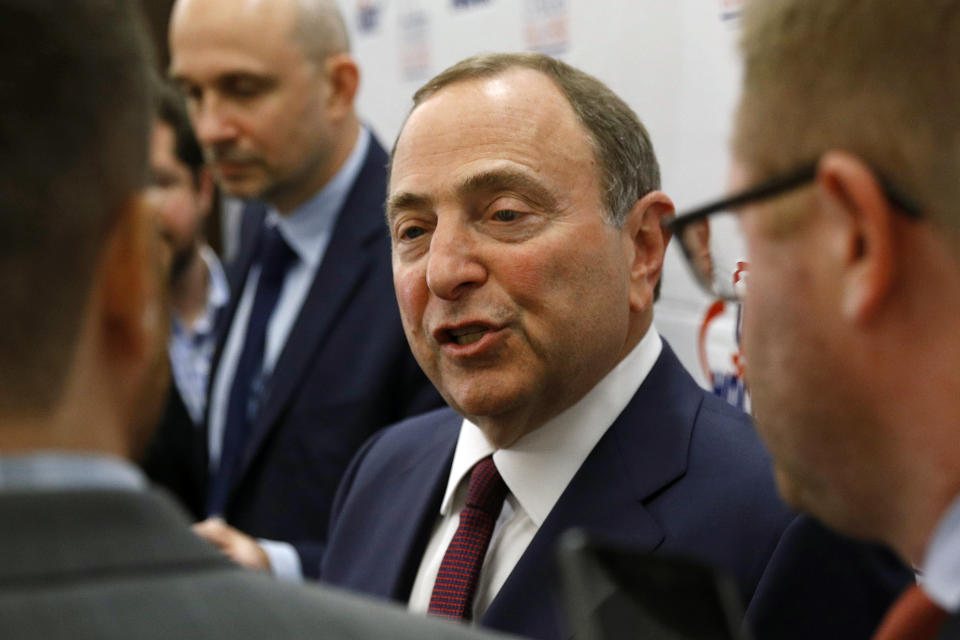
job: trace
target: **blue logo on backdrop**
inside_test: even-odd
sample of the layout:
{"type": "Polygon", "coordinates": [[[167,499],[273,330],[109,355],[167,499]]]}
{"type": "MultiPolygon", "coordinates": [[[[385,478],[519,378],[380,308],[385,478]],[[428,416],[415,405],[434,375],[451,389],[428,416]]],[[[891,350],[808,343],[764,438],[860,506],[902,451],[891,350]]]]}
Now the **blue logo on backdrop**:
{"type": "Polygon", "coordinates": [[[743,9],[743,0],[720,0],[719,5],[721,20],[725,22],[735,22],[740,19],[743,9]]]}
{"type": "Polygon", "coordinates": [[[373,33],[378,29],[385,0],[358,0],[356,10],[356,22],[357,28],[360,33],[373,33]]]}
{"type": "Polygon", "coordinates": [[[740,351],[740,341],[742,317],[742,307],[736,304],[732,309],[722,300],[717,300],[708,308],[700,327],[698,339],[698,353],[705,377],[713,393],[741,410],[749,411],[749,397],[744,376],[744,361],[740,351]],[[716,344],[717,338],[727,346],[719,350],[729,355],[729,361],[711,363],[707,353],[713,351],[715,356],[716,351],[709,348],[709,343],[716,344]],[[728,333],[731,319],[733,332],[732,337],[728,333]],[[720,332],[720,336],[710,330],[715,326],[720,332]],[[713,336],[713,340],[708,339],[708,332],[713,336]],[[731,337],[733,341],[727,342],[731,337]]]}

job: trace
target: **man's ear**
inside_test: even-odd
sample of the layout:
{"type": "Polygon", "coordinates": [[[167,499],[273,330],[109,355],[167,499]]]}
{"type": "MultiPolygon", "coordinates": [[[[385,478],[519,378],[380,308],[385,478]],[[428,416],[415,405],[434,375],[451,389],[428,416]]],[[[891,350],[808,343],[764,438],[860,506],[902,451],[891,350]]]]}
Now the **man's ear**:
{"type": "Polygon", "coordinates": [[[347,53],[329,55],[324,62],[324,72],[329,88],[329,93],[327,97],[327,107],[332,119],[342,119],[352,113],[354,100],[359,86],[359,69],[354,59],[347,53]]]}
{"type": "Polygon", "coordinates": [[[99,269],[100,305],[99,321],[100,337],[105,352],[116,364],[151,356],[166,330],[166,319],[162,279],[164,261],[155,219],[140,194],[129,198],[122,206],[115,223],[109,232],[99,269]]]}
{"type": "Polygon", "coordinates": [[[669,232],[662,226],[662,220],[674,214],[674,205],[668,196],[660,191],[652,191],[637,201],[629,212],[623,227],[623,235],[630,274],[630,309],[638,313],[651,307],[654,301],[656,288],[661,276],[666,247],[670,238],[669,232]]]}
{"type": "Polygon", "coordinates": [[[823,211],[832,216],[829,232],[827,257],[834,262],[842,313],[848,318],[858,323],[868,322],[886,299],[893,285],[896,255],[894,222],[897,215],[885,194],[874,172],[856,156],[842,151],[832,151],[823,155],[819,164],[816,180],[823,211]]]}

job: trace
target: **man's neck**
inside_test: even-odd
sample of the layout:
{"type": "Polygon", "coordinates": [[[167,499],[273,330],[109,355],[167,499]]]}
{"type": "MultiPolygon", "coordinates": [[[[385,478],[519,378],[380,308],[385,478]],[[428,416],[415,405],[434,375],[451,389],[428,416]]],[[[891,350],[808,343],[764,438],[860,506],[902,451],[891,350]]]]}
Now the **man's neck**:
{"type": "Polygon", "coordinates": [[[321,166],[314,167],[313,175],[303,181],[301,185],[296,190],[279,194],[265,194],[263,198],[275,207],[279,214],[285,216],[293,212],[325,187],[343,166],[357,142],[360,131],[359,120],[354,116],[344,123],[342,129],[337,136],[335,144],[328,157],[321,166]]]}
{"type": "Polygon", "coordinates": [[[120,430],[98,425],[94,428],[89,424],[78,421],[75,413],[71,420],[63,411],[55,411],[49,414],[9,414],[0,416],[0,451],[4,454],[26,454],[38,451],[52,451],[86,453],[97,453],[125,458],[129,453],[126,444],[118,438],[120,430]]]}

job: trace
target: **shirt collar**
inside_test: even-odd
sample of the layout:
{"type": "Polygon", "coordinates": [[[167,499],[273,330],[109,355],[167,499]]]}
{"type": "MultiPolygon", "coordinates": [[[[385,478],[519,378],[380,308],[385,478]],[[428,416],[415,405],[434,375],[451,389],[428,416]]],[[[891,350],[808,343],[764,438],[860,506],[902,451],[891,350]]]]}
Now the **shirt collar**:
{"type": "Polygon", "coordinates": [[[361,169],[370,144],[370,133],[365,127],[361,127],[358,138],[349,156],[335,175],[314,196],[286,215],[281,215],[272,205],[268,206],[266,224],[270,226],[278,226],[282,235],[299,259],[314,269],[318,266],[323,250],[336,222],[338,216],[361,169]]]}
{"type": "Polygon", "coordinates": [[[576,403],[506,449],[497,450],[487,441],[479,427],[465,419],[462,424],[440,513],[447,517],[452,511],[456,489],[478,461],[491,453],[501,475],[512,494],[537,527],[541,525],[593,448],[627,405],[654,365],[662,349],[662,341],[652,324],[646,334],[628,355],[576,403]]]}
{"type": "Polygon", "coordinates": [[[212,333],[217,315],[227,304],[229,300],[229,284],[220,261],[211,248],[206,244],[199,246],[199,255],[206,267],[208,275],[207,292],[207,301],[203,313],[194,321],[190,327],[186,327],[176,312],[172,313],[172,325],[171,340],[175,335],[192,336],[203,336],[212,333]]]}
{"type": "Polygon", "coordinates": [[[921,569],[921,583],[925,592],[938,604],[948,611],[957,611],[960,607],[960,495],[953,502],[938,524],[927,550],[921,569]]]}
{"type": "Polygon", "coordinates": [[[26,455],[0,455],[0,490],[74,490],[107,489],[141,490],[147,487],[147,482],[142,472],[125,460],[98,454],[82,454],[59,452],[44,452],[26,455]]]}
{"type": "Polygon", "coordinates": [[[215,312],[227,305],[229,299],[229,285],[224,270],[220,261],[216,254],[209,246],[204,244],[200,247],[199,252],[207,267],[209,276],[208,285],[208,311],[215,312]]]}

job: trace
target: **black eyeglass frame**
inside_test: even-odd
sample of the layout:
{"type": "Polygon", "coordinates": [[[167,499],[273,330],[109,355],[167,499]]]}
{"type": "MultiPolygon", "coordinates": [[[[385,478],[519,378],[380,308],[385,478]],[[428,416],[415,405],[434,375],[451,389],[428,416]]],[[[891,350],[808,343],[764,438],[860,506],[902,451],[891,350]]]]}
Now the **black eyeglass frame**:
{"type": "MultiPolygon", "coordinates": [[[[662,221],[662,226],[678,238],[686,261],[697,281],[710,295],[715,295],[712,286],[705,282],[693,264],[693,260],[683,239],[683,230],[690,224],[704,219],[716,213],[735,211],[747,204],[781,195],[812,182],[817,176],[817,162],[811,162],[789,172],[779,175],[748,188],[738,193],[722,198],[662,221]]],[[[918,220],[923,218],[923,209],[899,188],[880,174],[875,172],[876,177],[885,196],[895,208],[909,218],[918,220]]]]}

